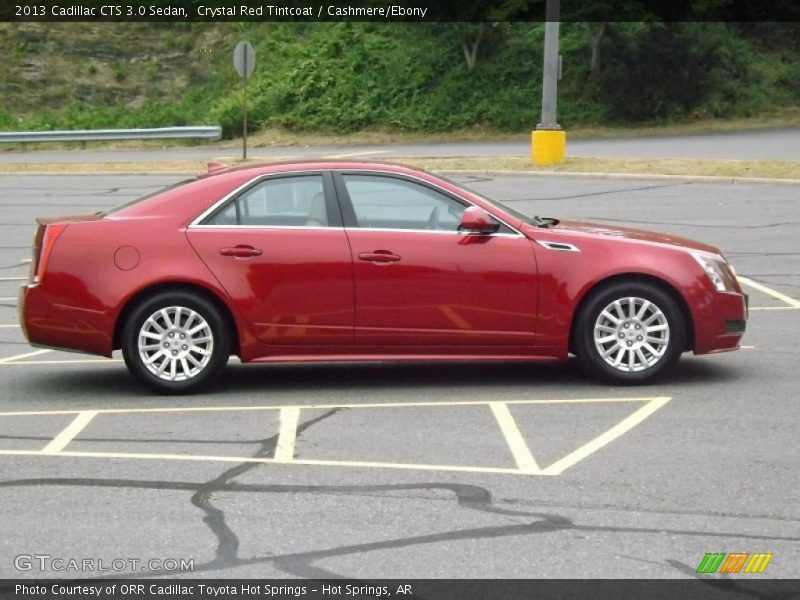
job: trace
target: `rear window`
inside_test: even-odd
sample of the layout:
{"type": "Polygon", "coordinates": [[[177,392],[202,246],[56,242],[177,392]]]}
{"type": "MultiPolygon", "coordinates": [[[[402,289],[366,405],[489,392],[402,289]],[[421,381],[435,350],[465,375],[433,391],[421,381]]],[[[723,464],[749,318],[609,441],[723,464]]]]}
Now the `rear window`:
{"type": "Polygon", "coordinates": [[[195,178],[191,178],[174,183],[145,195],[126,202],[107,210],[96,213],[101,216],[106,216],[122,210],[170,190],[178,188],[198,180],[195,178]]]}

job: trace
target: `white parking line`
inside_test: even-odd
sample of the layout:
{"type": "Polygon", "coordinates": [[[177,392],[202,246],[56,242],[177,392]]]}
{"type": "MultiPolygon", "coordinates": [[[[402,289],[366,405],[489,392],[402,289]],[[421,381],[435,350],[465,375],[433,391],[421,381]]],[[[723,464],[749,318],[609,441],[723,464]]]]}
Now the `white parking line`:
{"type": "Polygon", "coordinates": [[[18,328],[20,327],[19,324],[0,324],[0,328],[18,328]]]}
{"type": "Polygon", "coordinates": [[[30,278],[26,277],[0,277],[0,281],[26,281],[30,278]]]}
{"type": "Polygon", "coordinates": [[[498,423],[507,443],[520,471],[536,474],[541,472],[540,468],[527,445],[506,403],[502,402],[490,402],[489,405],[498,423]]]}
{"type": "Polygon", "coordinates": [[[40,452],[51,455],[60,453],[89,423],[97,414],[97,411],[85,411],[78,414],[68,426],[63,430],[40,452]]]}
{"type": "Polygon", "coordinates": [[[792,310],[796,310],[800,307],[788,306],[773,306],[769,307],[750,307],[748,311],[779,311],[792,310]]]}
{"type": "Polygon", "coordinates": [[[741,276],[737,276],[738,281],[754,289],[758,290],[771,296],[774,298],[783,302],[794,308],[800,308],[800,301],[790,297],[782,293],[772,289],[762,284],[741,276]]]}
{"type": "Polygon", "coordinates": [[[0,359],[0,364],[8,364],[21,359],[29,357],[36,356],[46,353],[52,352],[52,349],[42,349],[22,354],[0,359]]]}
{"type": "Polygon", "coordinates": [[[8,302],[17,300],[17,297],[0,297],[0,301],[8,302]]]}
{"type": "Polygon", "coordinates": [[[297,407],[289,407],[280,409],[280,431],[274,454],[274,457],[277,462],[289,462],[293,460],[294,456],[297,426],[299,421],[300,409],[297,407]]]}

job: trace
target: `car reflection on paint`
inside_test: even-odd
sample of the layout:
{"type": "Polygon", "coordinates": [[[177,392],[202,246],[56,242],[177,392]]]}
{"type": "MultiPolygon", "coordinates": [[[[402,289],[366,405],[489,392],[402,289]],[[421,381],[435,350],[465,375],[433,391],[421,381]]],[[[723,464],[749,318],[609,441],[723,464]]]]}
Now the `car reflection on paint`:
{"type": "Polygon", "coordinates": [[[161,393],[191,393],[208,387],[233,353],[244,362],[355,361],[564,360],[572,352],[593,375],[615,383],[647,383],[668,371],[686,350],[699,354],[736,349],[745,330],[746,300],[732,270],[718,249],[701,243],[655,233],[522,215],[444,178],[404,166],[381,163],[317,160],[231,169],[215,164],[209,173],[108,212],[38,220],[30,280],[20,291],[20,315],[24,331],[31,344],[108,356],[120,348],[129,369],[142,383],[161,393]]]}

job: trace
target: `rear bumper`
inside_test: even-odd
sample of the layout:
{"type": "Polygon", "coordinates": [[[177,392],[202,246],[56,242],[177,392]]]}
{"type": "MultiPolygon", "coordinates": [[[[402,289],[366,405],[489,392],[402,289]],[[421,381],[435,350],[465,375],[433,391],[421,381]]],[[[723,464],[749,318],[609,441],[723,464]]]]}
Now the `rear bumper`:
{"type": "Polygon", "coordinates": [[[21,327],[26,338],[32,345],[87,353],[111,357],[111,337],[108,332],[114,330],[109,328],[110,319],[107,312],[65,305],[50,297],[45,287],[38,284],[32,283],[21,287],[18,296],[18,314],[21,327]]]}
{"type": "Polygon", "coordinates": [[[746,294],[736,292],[711,293],[708,302],[704,303],[694,316],[695,335],[694,354],[704,354],[734,350],[738,349],[740,341],[746,329],[746,323],[748,315],[748,298],[746,294]]]}

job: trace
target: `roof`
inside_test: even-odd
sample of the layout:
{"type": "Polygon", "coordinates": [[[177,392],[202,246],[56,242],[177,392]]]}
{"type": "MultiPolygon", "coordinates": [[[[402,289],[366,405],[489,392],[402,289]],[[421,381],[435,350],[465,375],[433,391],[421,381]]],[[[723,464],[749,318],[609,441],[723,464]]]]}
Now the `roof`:
{"type": "Polygon", "coordinates": [[[212,162],[208,163],[209,171],[198,177],[203,178],[221,174],[245,171],[252,171],[256,173],[282,172],[292,170],[300,166],[304,170],[329,169],[339,169],[343,170],[352,169],[375,169],[389,172],[406,173],[419,173],[424,171],[414,167],[393,162],[369,160],[317,158],[312,157],[307,159],[299,160],[269,162],[236,166],[230,166],[220,163],[212,162]]]}

